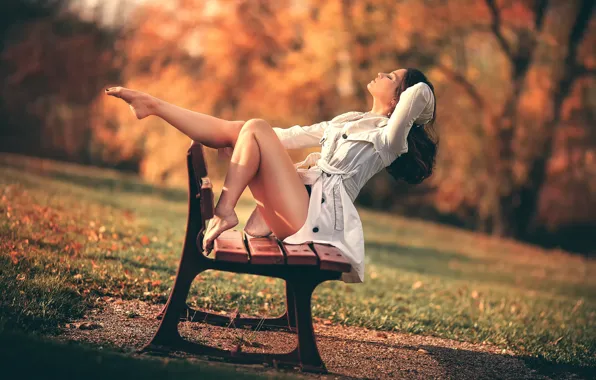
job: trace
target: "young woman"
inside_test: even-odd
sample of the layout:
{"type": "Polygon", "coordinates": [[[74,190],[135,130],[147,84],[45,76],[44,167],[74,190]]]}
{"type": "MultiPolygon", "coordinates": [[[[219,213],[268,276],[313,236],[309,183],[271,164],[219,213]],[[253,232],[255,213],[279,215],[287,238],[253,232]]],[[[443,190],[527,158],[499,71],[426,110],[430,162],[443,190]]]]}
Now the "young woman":
{"type": "Polygon", "coordinates": [[[344,282],[364,282],[364,241],[361,221],[353,203],[360,190],[372,176],[385,168],[394,178],[417,184],[432,174],[437,148],[427,125],[435,123],[436,103],[433,86],[419,70],[410,68],[380,74],[366,86],[373,98],[373,108],[367,112],[349,112],[338,116],[331,120],[305,127],[297,125],[287,129],[273,128],[264,120],[228,121],[178,107],[144,93],[120,87],[106,89],[106,93],[126,101],[138,119],[153,115],[161,118],[194,140],[206,146],[231,153],[230,164],[218,203],[205,233],[203,248],[210,252],[214,240],[224,231],[238,225],[238,220],[234,208],[242,192],[248,185],[258,205],[247,222],[245,232],[253,236],[266,236],[272,232],[281,241],[292,244],[308,242],[327,243],[338,247],[352,264],[352,272],[341,275],[344,282]],[[321,145],[321,152],[310,153],[303,162],[293,164],[286,150],[310,147],[321,145]]]}

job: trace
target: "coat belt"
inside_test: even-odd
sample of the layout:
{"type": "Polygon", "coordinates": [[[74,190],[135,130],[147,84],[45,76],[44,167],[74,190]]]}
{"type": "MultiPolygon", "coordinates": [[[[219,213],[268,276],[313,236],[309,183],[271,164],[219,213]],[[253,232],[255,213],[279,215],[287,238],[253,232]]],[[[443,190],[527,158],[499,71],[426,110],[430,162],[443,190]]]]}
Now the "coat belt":
{"type": "Polygon", "coordinates": [[[341,195],[341,187],[344,186],[343,180],[350,178],[356,174],[356,170],[347,171],[339,169],[331,165],[326,161],[321,158],[321,154],[318,152],[313,152],[307,156],[305,160],[295,164],[298,173],[305,185],[312,185],[324,174],[338,176],[340,180],[335,183],[332,190],[333,203],[334,207],[334,230],[343,230],[344,226],[343,209],[341,195]],[[303,166],[307,166],[309,168],[300,168],[303,166]]]}

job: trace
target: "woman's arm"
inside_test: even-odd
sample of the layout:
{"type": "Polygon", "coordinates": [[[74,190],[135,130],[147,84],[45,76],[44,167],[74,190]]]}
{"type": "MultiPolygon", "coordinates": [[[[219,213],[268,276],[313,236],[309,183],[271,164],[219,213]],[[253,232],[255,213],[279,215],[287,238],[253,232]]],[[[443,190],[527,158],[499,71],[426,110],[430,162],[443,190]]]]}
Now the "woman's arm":
{"type": "Polygon", "coordinates": [[[394,111],[393,112],[384,131],[386,144],[388,148],[394,155],[398,156],[407,152],[408,148],[407,143],[407,136],[414,123],[427,123],[432,119],[434,111],[434,96],[429,86],[424,83],[418,83],[407,89],[402,93],[394,111]]]}
{"type": "Polygon", "coordinates": [[[275,133],[276,133],[282,144],[287,149],[298,149],[318,146],[320,140],[323,136],[325,128],[328,126],[328,121],[318,123],[308,126],[302,126],[296,125],[286,129],[275,127],[273,129],[275,133]]]}

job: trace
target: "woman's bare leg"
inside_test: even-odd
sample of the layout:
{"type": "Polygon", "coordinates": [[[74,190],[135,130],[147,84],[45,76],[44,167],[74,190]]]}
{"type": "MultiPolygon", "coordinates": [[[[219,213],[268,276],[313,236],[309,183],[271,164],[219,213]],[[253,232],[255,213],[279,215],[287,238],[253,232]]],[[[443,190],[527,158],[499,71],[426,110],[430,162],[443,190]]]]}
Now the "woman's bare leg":
{"type": "MultiPolygon", "coordinates": [[[[127,101],[138,120],[153,115],[160,117],[192,139],[212,148],[234,147],[245,124],[243,121],[230,121],[188,110],[166,102],[145,93],[120,87],[116,87],[105,90],[107,94],[127,101]]],[[[257,202],[260,213],[256,226],[259,231],[266,230],[261,217],[265,221],[278,238],[282,239],[296,232],[295,226],[289,222],[294,219],[286,217],[287,212],[291,212],[294,203],[291,199],[279,205],[278,197],[285,194],[282,188],[282,177],[277,181],[254,174],[248,183],[254,197],[257,202]]],[[[275,149],[277,156],[285,158],[278,163],[285,165],[294,178],[300,184],[298,192],[306,195],[306,208],[302,211],[307,212],[308,204],[308,195],[296,173],[292,161],[267,122],[261,120],[257,121],[253,120],[251,124],[259,124],[261,129],[268,130],[267,144],[268,148],[267,153],[275,149]],[[269,146],[273,143],[275,147],[269,146]]],[[[226,223],[219,222],[219,229],[223,231],[233,227],[237,221],[230,217],[226,223]]],[[[240,193],[246,188],[244,184],[240,193]]],[[[236,163],[236,169],[240,168],[236,163]]],[[[298,227],[302,226],[303,220],[298,227]]]]}
{"type": "Polygon", "coordinates": [[[204,114],[188,110],[166,102],[145,93],[121,87],[114,87],[106,90],[106,94],[122,99],[127,102],[138,119],[142,119],[151,115],[158,116],[170,124],[195,141],[197,141],[210,148],[216,148],[233,147],[244,122],[245,121],[229,121],[204,114]]]}
{"type": "Polygon", "coordinates": [[[269,124],[265,121],[260,119],[252,119],[245,123],[240,132],[233,152],[221,195],[215,210],[215,214],[205,234],[203,245],[206,251],[211,250],[213,242],[222,232],[235,226],[238,222],[234,208],[242,192],[251,183],[262,191],[262,199],[256,201],[268,212],[263,215],[266,219],[276,237],[282,240],[298,231],[304,225],[307,216],[309,199],[307,191],[297,173],[290,157],[269,124]]]}

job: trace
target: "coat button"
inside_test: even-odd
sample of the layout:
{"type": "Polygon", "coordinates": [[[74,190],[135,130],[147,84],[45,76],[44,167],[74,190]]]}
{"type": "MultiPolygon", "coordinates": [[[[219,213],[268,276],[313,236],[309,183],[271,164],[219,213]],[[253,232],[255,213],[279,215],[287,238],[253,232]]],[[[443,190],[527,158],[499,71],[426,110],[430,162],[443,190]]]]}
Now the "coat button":
{"type": "Polygon", "coordinates": [[[347,139],[348,135],[347,137],[347,133],[346,135],[345,133],[341,136],[345,139],[347,139]]]}
{"type": "Polygon", "coordinates": [[[321,203],[324,203],[325,202],[325,198],[322,198],[321,203]]]}
{"type": "Polygon", "coordinates": [[[316,233],[320,230],[319,229],[318,227],[314,227],[312,231],[315,233],[316,233]]]}

